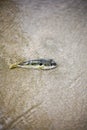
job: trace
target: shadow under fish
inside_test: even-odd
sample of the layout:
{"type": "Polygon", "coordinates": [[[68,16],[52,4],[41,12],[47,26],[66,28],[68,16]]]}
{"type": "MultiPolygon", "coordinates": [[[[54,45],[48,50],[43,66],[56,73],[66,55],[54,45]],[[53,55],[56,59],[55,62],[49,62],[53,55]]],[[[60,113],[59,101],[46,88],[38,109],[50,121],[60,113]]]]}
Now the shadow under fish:
{"type": "Polygon", "coordinates": [[[17,68],[27,68],[31,69],[31,68],[35,69],[39,69],[46,70],[53,69],[57,67],[57,63],[52,59],[34,59],[36,60],[31,60],[23,62],[11,64],[9,67],[10,69],[17,68]]]}

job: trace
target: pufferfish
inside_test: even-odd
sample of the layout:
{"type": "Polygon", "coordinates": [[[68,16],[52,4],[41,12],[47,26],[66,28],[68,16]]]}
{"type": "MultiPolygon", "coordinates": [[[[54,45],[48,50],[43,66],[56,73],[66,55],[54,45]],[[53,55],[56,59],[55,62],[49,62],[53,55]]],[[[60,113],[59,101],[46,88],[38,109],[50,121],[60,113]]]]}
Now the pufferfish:
{"type": "Polygon", "coordinates": [[[36,60],[31,60],[18,63],[11,64],[9,67],[10,69],[17,68],[27,68],[31,69],[31,68],[35,69],[39,69],[46,70],[52,69],[57,67],[57,63],[52,59],[34,59],[36,60]]]}

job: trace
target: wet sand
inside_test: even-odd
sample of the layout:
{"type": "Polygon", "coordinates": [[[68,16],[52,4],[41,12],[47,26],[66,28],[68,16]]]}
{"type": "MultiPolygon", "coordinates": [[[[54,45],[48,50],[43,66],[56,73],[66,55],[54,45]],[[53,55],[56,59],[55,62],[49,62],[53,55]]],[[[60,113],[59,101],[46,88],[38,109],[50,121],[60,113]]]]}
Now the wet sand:
{"type": "Polygon", "coordinates": [[[78,1],[72,0],[37,0],[0,0],[0,130],[87,130],[87,1],[77,0],[78,1]],[[40,70],[26,69],[16,69],[10,70],[8,66],[12,63],[26,60],[31,59],[35,59],[38,58],[52,58],[58,63],[58,67],[55,69],[47,71],[40,70]]]}

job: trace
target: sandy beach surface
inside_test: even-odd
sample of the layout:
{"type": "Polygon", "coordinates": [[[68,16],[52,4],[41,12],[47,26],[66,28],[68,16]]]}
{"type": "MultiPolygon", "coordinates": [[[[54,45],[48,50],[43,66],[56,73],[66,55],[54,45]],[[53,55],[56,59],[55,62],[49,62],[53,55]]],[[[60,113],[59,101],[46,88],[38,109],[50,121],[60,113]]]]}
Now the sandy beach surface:
{"type": "Polygon", "coordinates": [[[0,130],[87,130],[87,1],[85,0],[0,0],[0,130]],[[9,69],[9,65],[13,63],[31,59],[37,59],[42,58],[48,59],[49,58],[53,59],[57,62],[58,66],[57,68],[48,71],[29,69],[23,69],[19,68],[15,69],[9,69]]]}

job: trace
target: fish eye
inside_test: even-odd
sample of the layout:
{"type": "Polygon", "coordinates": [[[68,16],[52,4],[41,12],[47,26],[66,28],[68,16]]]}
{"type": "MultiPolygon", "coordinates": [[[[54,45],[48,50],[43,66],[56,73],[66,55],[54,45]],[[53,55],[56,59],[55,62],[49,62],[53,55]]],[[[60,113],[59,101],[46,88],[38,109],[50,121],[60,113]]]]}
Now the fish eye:
{"type": "Polygon", "coordinates": [[[41,66],[42,64],[43,63],[38,64],[41,66]]]}

